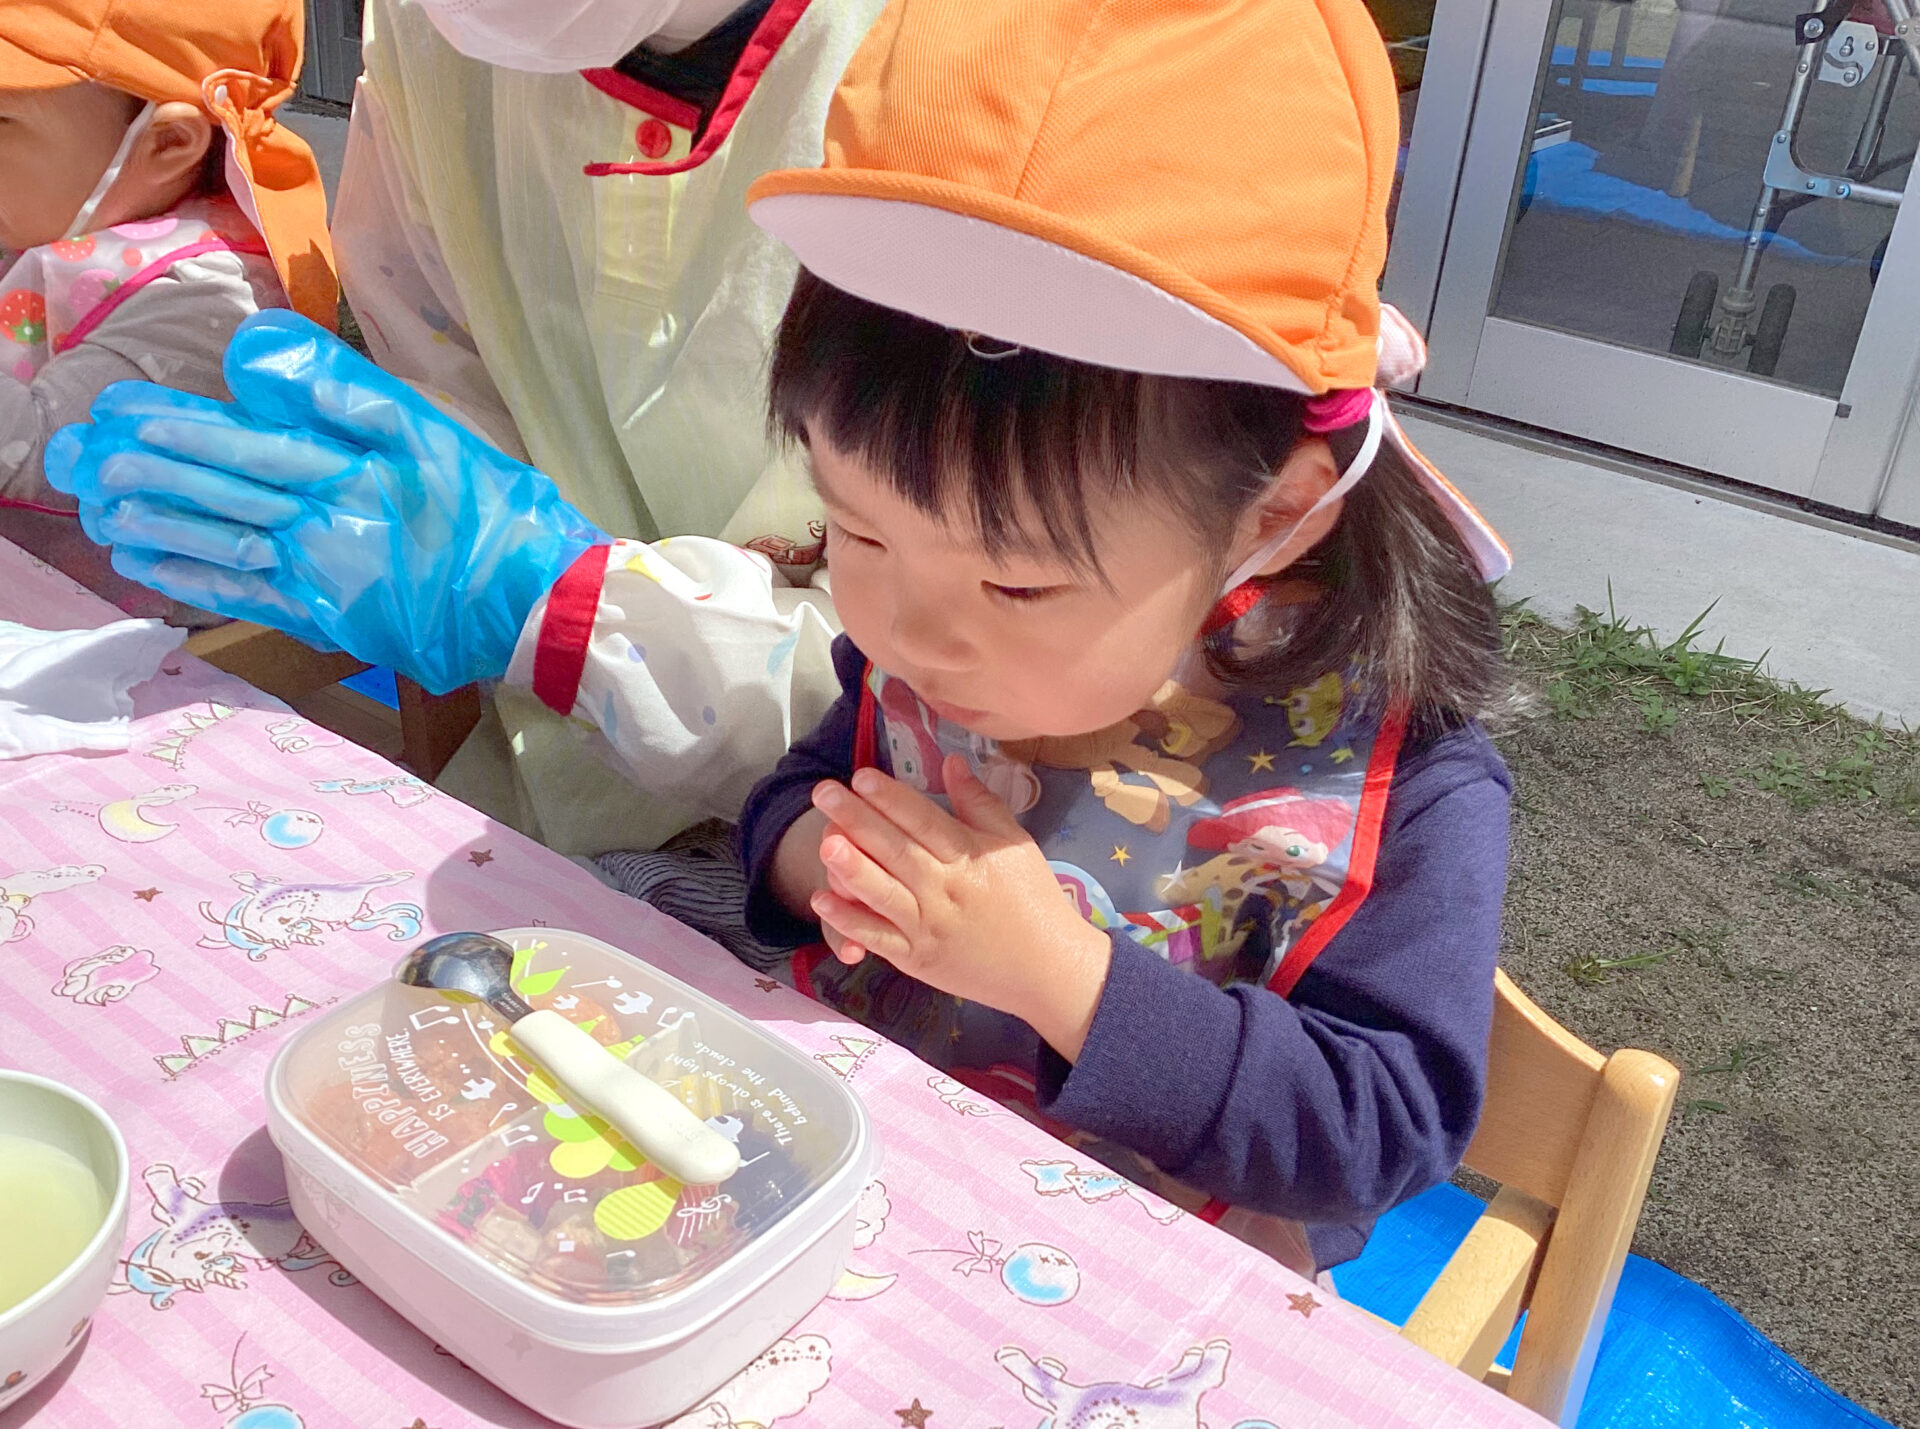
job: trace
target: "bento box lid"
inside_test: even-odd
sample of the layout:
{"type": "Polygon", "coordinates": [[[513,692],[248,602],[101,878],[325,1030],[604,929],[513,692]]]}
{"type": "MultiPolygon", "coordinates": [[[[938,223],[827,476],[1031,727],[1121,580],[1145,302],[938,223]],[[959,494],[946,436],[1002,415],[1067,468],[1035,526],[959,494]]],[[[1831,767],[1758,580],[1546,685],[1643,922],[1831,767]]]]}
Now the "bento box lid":
{"type": "Polygon", "coordinates": [[[573,1106],[515,1042],[498,1012],[468,997],[388,981],[338,1005],[285,1044],[268,1074],[269,1128],[281,1150],[337,1198],[455,1282],[550,1342],[624,1348],[685,1335],[748,1295],[851,1211],[868,1173],[874,1148],[866,1111],[840,1078],[738,1013],[634,956],[583,933],[522,927],[493,934],[514,947],[513,986],[532,1006],[556,1010],[675,1095],[739,1146],[742,1168],[720,1186],[686,1186],[661,1172],[601,1119],[573,1106]]]}

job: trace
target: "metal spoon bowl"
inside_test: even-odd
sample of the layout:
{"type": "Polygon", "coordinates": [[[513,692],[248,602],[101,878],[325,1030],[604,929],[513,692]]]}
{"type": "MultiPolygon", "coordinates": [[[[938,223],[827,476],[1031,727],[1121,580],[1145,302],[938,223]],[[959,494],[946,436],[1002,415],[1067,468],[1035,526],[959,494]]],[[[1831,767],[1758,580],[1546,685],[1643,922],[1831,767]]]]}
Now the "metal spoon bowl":
{"type": "Polygon", "coordinates": [[[510,1023],[509,1033],[574,1104],[598,1114],[661,1170],[685,1184],[712,1185],[725,1181],[740,1168],[740,1155],[735,1145],[659,1084],[612,1055],[589,1034],[552,1009],[534,1010],[510,985],[514,950],[500,939],[478,932],[458,932],[439,936],[415,948],[400,968],[399,981],[410,986],[467,994],[484,1002],[510,1023]]]}
{"type": "Polygon", "coordinates": [[[529,1015],[535,1010],[511,987],[511,974],[514,949],[498,938],[479,932],[458,932],[441,935],[414,948],[398,972],[398,980],[407,985],[464,993],[486,1003],[511,1023],[529,1015]]]}

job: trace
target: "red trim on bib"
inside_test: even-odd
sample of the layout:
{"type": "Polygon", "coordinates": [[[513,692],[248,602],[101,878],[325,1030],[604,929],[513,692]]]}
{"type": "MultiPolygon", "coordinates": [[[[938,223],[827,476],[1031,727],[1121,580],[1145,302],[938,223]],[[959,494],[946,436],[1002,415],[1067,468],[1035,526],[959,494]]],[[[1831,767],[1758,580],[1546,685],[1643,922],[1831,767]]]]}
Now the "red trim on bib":
{"type": "Polygon", "coordinates": [[[579,689],[606,571],[608,544],[590,546],[568,568],[551,589],[535,648],[532,688],[538,698],[562,717],[571,715],[579,689]]]}
{"type": "Polygon", "coordinates": [[[873,666],[869,661],[862,672],[860,684],[861,693],[857,711],[853,758],[854,770],[878,767],[878,739],[879,711],[871,683],[873,666]]]}
{"type": "Polygon", "coordinates": [[[1407,722],[1407,712],[1403,706],[1390,709],[1380,725],[1366,773],[1345,881],[1329,907],[1311,924],[1297,943],[1290,948],[1269,980],[1268,989],[1288,997],[1302,975],[1370,892],[1390,787],[1407,722]]]}
{"type": "Polygon", "coordinates": [[[590,163],[582,171],[591,178],[619,175],[665,176],[697,168],[725,143],[765,72],[808,7],[812,0],[774,0],[750,39],[699,143],[685,158],[674,162],[590,163]]]}
{"type": "Polygon", "coordinates": [[[142,268],[119,286],[82,318],[52,346],[56,354],[64,353],[83,341],[122,304],[143,288],[167,273],[174,264],[211,252],[229,252],[265,257],[271,256],[266,244],[259,240],[234,241],[214,235],[169,253],[142,268]]]}
{"type": "Polygon", "coordinates": [[[794,952],[791,963],[795,989],[814,1002],[823,1002],[813,982],[813,971],[833,956],[830,947],[823,942],[802,947],[794,952]]]}
{"type": "Polygon", "coordinates": [[[1201,636],[1209,636],[1241,619],[1260,603],[1268,592],[1269,581],[1254,579],[1245,582],[1224,594],[1215,604],[1202,624],[1201,636]]]}

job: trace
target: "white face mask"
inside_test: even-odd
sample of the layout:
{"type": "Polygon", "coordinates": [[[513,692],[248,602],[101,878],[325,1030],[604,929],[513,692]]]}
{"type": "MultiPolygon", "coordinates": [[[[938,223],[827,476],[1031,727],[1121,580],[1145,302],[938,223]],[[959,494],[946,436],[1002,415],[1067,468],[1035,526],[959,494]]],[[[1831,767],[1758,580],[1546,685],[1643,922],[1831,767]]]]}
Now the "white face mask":
{"type": "Polygon", "coordinates": [[[1239,566],[1223,585],[1220,595],[1233,591],[1256,573],[1282,549],[1311,517],[1350,491],[1369,470],[1378,453],[1385,434],[1385,410],[1381,393],[1375,390],[1369,402],[1366,434],[1360,449],[1335,483],[1291,526],[1265,543],[1239,566]]]}
{"type": "Polygon", "coordinates": [[[65,235],[66,239],[75,239],[88,232],[97,211],[119,178],[136,145],[151,124],[159,106],[150,100],[132,121],[113,157],[89,196],[77,212],[65,235]]]}
{"type": "Polygon", "coordinates": [[[510,69],[542,73],[562,73],[611,65],[643,42],[656,41],[663,48],[681,47],[705,35],[741,7],[742,0],[421,0],[426,15],[452,46],[472,59],[510,69]]]}

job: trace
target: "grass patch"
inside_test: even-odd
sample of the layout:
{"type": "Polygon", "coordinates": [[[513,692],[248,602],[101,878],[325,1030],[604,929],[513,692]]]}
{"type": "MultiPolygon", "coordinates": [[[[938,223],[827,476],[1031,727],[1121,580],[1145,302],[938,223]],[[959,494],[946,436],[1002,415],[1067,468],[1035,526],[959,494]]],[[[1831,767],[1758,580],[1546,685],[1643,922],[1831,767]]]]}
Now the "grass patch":
{"type": "Polygon", "coordinates": [[[1506,657],[1518,670],[1532,677],[1551,715],[1562,720],[1591,720],[1615,708],[1633,712],[1635,732],[1650,738],[1672,739],[1695,713],[1731,715],[1750,733],[1780,736],[1783,746],[1765,749],[1759,763],[1701,772],[1699,788],[1706,799],[1724,799],[1742,787],[1774,795],[1799,812],[1826,803],[1879,801],[1920,824],[1920,736],[1913,730],[1860,725],[1827,698],[1828,692],[1776,680],[1764,672],[1765,657],[1751,661],[1726,654],[1721,643],[1706,646],[1700,633],[1714,607],[1710,604],[1673,640],[1662,642],[1649,626],[1636,624],[1616,612],[1610,586],[1606,613],[1577,606],[1572,629],[1558,627],[1532,611],[1524,600],[1501,607],[1506,657]]]}
{"type": "Polygon", "coordinates": [[[1762,1069],[1770,1070],[1777,1056],[1777,1049],[1773,1043],[1757,1040],[1742,1040],[1729,1048],[1721,1061],[1692,1068],[1692,1074],[1725,1076],[1730,1084],[1751,1072],[1762,1069]]]}
{"type": "Polygon", "coordinates": [[[1576,981],[1591,986],[1611,982],[1616,973],[1641,969],[1663,963],[1676,949],[1671,946],[1619,957],[1611,957],[1595,954],[1581,954],[1563,965],[1565,972],[1576,981]]]}

